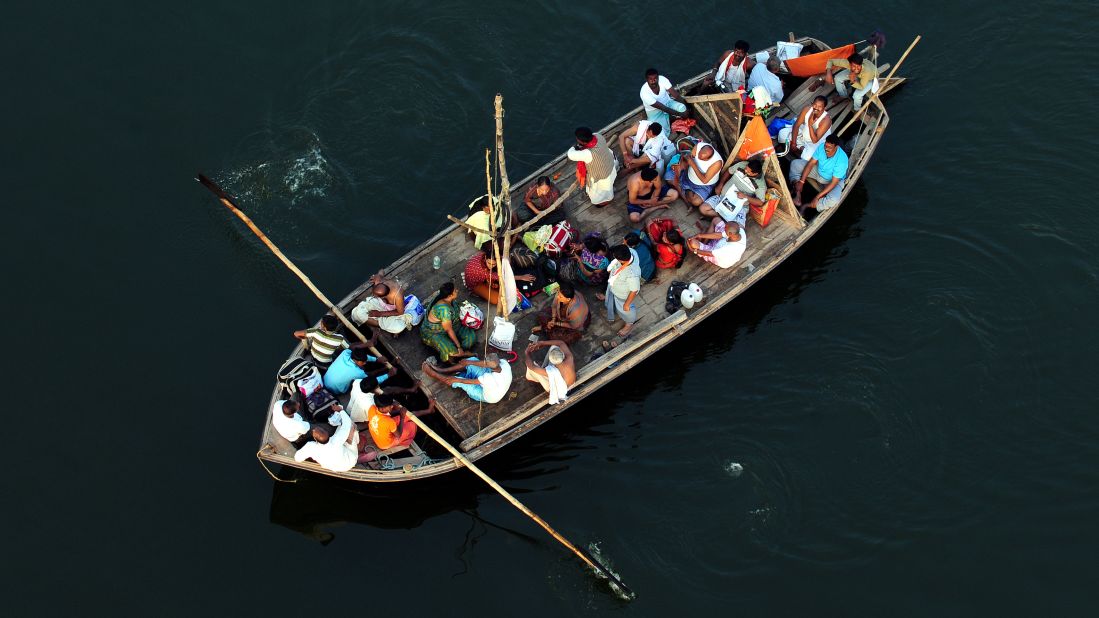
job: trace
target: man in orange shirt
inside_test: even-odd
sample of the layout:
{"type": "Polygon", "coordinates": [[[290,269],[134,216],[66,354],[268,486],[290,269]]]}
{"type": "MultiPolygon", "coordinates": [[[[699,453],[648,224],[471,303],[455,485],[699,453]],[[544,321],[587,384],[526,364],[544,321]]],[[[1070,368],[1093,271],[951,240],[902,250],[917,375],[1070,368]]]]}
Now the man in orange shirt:
{"type": "MultiPolygon", "coordinates": [[[[417,434],[417,425],[406,417],[407,413],[421,416],[435,412],[435,399],[429,399],[429,408],[415,412],[410,412],[390,395],[379,394],[374,396],[374,405],[368,410],[367,431],[377,448],[383,451],[398,446],[409,446],[417,434]]],[[[378,452],[371,449],[364,449],[359,459],[360,464],[377,458],[378,452]]]]}

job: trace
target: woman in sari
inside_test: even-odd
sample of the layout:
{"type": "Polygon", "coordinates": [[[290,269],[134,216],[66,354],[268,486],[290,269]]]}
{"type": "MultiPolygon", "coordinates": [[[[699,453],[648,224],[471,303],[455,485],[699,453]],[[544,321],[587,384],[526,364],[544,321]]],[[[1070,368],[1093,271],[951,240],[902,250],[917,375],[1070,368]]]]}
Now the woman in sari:
{"type": "Polygon", "coordinates": [[[559,288],[551,306],[537,316],[539,326],[534,328],[533,332],[542,331],[546,338],[553,340],[561,340],[571,345],[581,338],[584,330],[590,325],[591,318],[587,303],[582,295],[575,290],[574,286],[566,281],[558,282],[559,288]]]}
{"type": "Polygon", "coordinates": [[[607,256],[609,249],[608,245],[599,234],[593,232],[585,236],[582,243],[572,243],[572,250],[565,263],[560,268],[560,277],[574,284],[603,285],[607,279],[607,268],[610,262],[607,256]]]}
{"type": "Polygon", "coordinates": [[[466,350],[475,344],[476,336],[475,331],[457,321],[453,302],[458,297],[454,283],[446,282],[440,288],[435,300],[428,311],[421,325],[421,339],[424,344],[436,350],[441,362],[448,363],[452,358],[468,356],[466,350]]]}

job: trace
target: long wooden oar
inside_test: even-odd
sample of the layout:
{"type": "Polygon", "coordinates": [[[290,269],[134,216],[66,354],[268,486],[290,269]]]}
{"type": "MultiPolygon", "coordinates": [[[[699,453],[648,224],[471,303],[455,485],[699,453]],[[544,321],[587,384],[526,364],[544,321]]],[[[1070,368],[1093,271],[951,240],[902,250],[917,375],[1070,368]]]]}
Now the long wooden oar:
{"type": "MultiPolygon", "coordinates": [[[[882,88],[889,81],[899,68],[909,53],[921,39],[921,35],[917,35],[908,48],[893,67],[887,76],[881,83],[882,88]]],[[[836,135],[840,135],[863,115],[870,106],[870,100],[866,100],[861,108],[855,114],[840,130],[836,132],[836,135]]],[[[869,99],[878,99],[878,93],[873,93],[869,99]]]]}
{"type": "MultiPolygon", "coordinates": [[[[600,563],[586,551],[577,547],[470,461],[453,446],[412,413],[407,415],[410,420],[453,455],[454,458],[484,481],[513,505],[537,523],[558,541],[573,552],[601,576],[605,577],[626,597],[631,599],[636,595],[616,575],[600,563]]],[[[321,291],[312,282],[307,276],[290,261],[250,219],[247,215],[238,208],[231,197],[215,183],[200,173],[195,179],[216,195],[224,206],[245,223],[256,235],[290,270],[295,273],[326,306],[364,343],[368,340],[321,291]]],[[[383,357],[372,345],[370,349],[375,356],[383,357]]]]}

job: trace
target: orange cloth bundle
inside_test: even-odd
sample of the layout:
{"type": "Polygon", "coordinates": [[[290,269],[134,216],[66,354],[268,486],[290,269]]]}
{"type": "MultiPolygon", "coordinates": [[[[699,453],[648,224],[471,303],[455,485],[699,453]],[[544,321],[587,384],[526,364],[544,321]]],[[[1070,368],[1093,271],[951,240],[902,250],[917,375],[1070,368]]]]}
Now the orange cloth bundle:
{"type": "Polygon", "coordinates": [[[829,60],[838,59],[845,59],[855,52],[855,44],[850,44],[839,48],[786,60],[786,66],[792,75],[800,77],[806,77],[823,73],[829,60]]]}

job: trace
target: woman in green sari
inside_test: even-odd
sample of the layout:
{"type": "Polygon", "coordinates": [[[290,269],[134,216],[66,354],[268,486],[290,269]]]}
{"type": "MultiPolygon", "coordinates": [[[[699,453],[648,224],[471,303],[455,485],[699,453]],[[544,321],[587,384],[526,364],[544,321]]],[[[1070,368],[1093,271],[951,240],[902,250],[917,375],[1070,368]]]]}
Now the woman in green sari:
{"type": "Polygon", "coordinates": [[[428,311],[421,325],[421,339],[424,344],[436,350],[441,362],[448,363],[452,358],[468,356],[467,349],[472,347],[476,341],[476,331],[456,321],[457,313],[453,305],[458,293],[453,283],[447,282],[441,286],[434,302],[428,311]]]}

